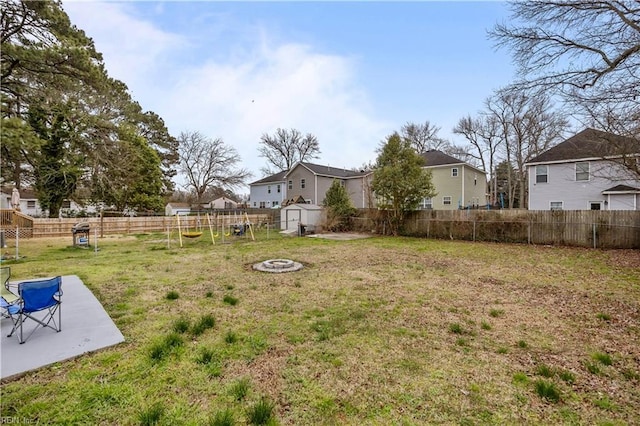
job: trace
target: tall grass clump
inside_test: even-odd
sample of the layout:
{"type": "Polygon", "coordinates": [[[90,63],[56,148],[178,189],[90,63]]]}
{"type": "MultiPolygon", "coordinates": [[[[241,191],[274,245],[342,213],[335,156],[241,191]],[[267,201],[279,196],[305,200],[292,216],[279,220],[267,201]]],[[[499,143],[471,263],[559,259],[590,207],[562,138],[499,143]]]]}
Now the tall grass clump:
{"type": "Polygon", "coordinates": [[[174,332],[182,334],[188,331],[190,326],[190,322],[188,318],[180,318],[174,322],[172,328],[174,332]]]}
{"type": "Polygon", "coordinates": [[[559,391],[554,383],[542,380],[539,380],[534,383],[535,389],[538,395],[542,398],[555,403],[560,400],[560,395],[559,391]]]}
{"type": "Polygon", "coordinates": [[[230,295],[225,295],[223,298],[223,302],[226,304],[233,306],[234,306],[238,303],[239,299],[230,295]]]}
{"type": "Polygon", "coordinates": [[[247,417],[249,424],[256,425],[266,425],[275,420],[273,412],[275,407],[274,404],[269,401],[263,396],[259,401],[250,407],[247,411],[247,417]]]}
{"type": "Polygon", "coordinates": [[[208,329],[215,327],[215,319],[211,314],[207,314],[202,316],[196,324],[194,324],[191,331],[194,336],[198,336],[204,333],[208,329]]]}
{"type": "Polygon", "coordinates": [[[153,426],[158,425],[163,415],[165,410],[163,406],[159,403],[155,403],[155,404],[142,411],[138,415],[138,419],[141,426],[153,426]]]}
{"type": "Polygon", "coordinates": [[[250,382],[248,378],[241,378],[231,386],[231,393],[235,400],[240,401],[245,398],[249,391],[250,387],[250,382]]]}
{"type": "Polygon", "coordinates": [[[600,352],[596,352],[591,355],[591,357],[593,360],[598,362],[606,366],[610,366],[613,362],[611,357],[609,354],[600,352]]]}
{"type": "Polygon", "coordinates": [[[172,290],[172,291],[167,292],[166,296],[165,296],[167,300],[175,300],[179,298],[179,293],[176,291],[172,290]]]}
{"type": "Polygon", "coordinates": [[[150,358],[154,361],[160,361],[165,358],[176,349],[184,345],[184,341],[180,335],[176,333],[170,333],[163,338],[152,345],[150,349],[149,354],[150,358]]]}
{"type": "Polygon", "coordinates": [[[209,426],[234,426],[235,422],[232,411],[227,409],[220,411],[216,412],[215,416],[208,422],[209,426]]]}

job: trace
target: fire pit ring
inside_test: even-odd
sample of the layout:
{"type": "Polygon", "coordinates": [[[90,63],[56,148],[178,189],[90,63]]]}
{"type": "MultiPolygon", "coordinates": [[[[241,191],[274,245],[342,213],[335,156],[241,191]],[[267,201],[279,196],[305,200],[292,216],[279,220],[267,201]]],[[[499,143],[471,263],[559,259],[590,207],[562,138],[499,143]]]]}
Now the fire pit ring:
{"type": "Polygon", "coordinates": [[[265,272],[275,273],[294,272],[299,270],[303,268],[303,264],[287,259],[270,259],[253,265],[253,269],[258,271],[265,272]]]}

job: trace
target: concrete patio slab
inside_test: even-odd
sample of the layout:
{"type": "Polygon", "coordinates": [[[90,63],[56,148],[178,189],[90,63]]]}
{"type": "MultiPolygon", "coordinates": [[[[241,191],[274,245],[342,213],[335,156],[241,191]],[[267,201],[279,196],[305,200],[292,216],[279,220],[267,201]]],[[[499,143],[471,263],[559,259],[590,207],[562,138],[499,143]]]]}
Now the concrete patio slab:
{"type": "MultiPolygon", "coordinates": [[[[5,379],[58,362],[120,343],[124,341],[124,337],[94,295],[77,276],[62,276],[62,289],[63,293],[61,309],[62,323],[62,330],[58,333],[48,328],[40,328],[23,344],[19,344],[17,336],[7,337],[12,327],[11,319],[2,318],[1,324],[0,349],[0,378],[5,379]]],[[[25,338],[34,327],[35,322],[28,320],[24,325],[25,338]]]]}

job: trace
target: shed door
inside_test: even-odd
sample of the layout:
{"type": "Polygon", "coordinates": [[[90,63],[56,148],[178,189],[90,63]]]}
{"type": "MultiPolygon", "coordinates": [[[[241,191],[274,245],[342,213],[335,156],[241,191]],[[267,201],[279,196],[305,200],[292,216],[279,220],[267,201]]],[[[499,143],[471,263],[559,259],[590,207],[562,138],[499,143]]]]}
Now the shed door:
{"type": "Polygon", "coordinates": [[[300,223],[301,219],[301,210],[287,210],[286,212],[287,230],[297,230],[298,228],[298,224],[300,223]]]}

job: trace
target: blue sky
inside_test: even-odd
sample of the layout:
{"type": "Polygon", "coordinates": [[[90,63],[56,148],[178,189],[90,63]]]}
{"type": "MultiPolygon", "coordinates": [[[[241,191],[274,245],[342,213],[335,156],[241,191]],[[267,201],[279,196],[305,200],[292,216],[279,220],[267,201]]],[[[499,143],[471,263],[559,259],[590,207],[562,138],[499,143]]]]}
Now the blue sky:
{"type": "Polygon", "coordinates": [[[503,2],[246,2],[178,1],[100,2],[63,0],[63,6],[73,23],[93,38],[110,75],[126,83],[135,99],[147,110],[155,111],[164,119],[171,133],[176,136],[182,131],[198,131],[212,138],[221,138],[239,152],[242,167],[254,172],[254,181],[261,177],[259,169],[266,164],[258,154],[260,136],[279,127],[294,128],[317,135],[322,153],[315,163],[350,168],[375,160],[377,148],[385,137],[408,121],[421,123],[427,120],[442,128],[439,135],[458,145],[465,142],[450,131],[458,120],[468,114],[475,115],[494,90],[511,82],[514,72],[508,52],[496,50],[486,31],[509,16],[503,2]]]}

